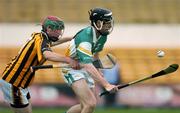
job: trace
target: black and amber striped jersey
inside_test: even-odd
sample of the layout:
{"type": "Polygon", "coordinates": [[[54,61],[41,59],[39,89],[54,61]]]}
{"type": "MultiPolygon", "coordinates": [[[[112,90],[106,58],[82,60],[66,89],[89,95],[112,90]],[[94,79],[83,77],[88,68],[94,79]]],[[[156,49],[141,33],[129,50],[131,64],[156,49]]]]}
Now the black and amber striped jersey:
{"type": "Polygon", "coordinates": [[[31,37],[20,50],[17,56],[13,58],[11,62],[7,65],[6,69],[4,70],[2,79],[10,83],[16,87],[20,87],[25,88],[27,87],[33,82],[34,76],[35,73],[30,71],[30,67],[32,66],[41,65],[47,60],[43,57],[43,52],[46,51],[52,51],[50,47],[50,41],[49,41],[47,36],[45,33],[41,32],[42,33],[33,33],[31,37]]]}

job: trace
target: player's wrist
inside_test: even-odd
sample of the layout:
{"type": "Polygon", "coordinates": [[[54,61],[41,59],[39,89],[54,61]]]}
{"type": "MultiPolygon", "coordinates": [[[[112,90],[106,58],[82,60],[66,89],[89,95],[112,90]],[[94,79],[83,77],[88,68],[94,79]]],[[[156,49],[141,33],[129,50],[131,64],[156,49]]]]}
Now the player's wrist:
{"type": "Polygon", "coordinates": [[[65,59],[65,63],[66,63],[70,64],[71,62],[71,58],[67,57],[65,59]]]}
{"type": "Polygon", "coordinates": [[[107,91],[109,89],[110,85],[108,82],[104,82],[103,86],[107,91]]]}

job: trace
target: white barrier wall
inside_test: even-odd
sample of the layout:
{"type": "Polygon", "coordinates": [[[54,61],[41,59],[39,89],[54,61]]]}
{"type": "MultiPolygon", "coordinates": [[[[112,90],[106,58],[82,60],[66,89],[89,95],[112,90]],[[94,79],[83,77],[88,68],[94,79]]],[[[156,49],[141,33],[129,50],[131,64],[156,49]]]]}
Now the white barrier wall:
{"type": "MultiPolygon", "coordinates": [[[[180,25],[173,25],[153,24],[124,24],[120,25],[115,25],[113,32],[109,35],[108,41],[106,45],[107,47],[111,46],[112,47],[152,47],[171,48],[175,48],[180,47],[180,25]]],[[[0,46],[19,46],[23,44],[31,34],[32,32],[36,32],[40,31],[41,27],[41,26],[34,24],[0,24],[0,46]]],[[[88,25],[89,24],[66,24],[65,32],[64,36],[71,36],[75,35],[76,32],[82,28],[88,25]]],[[[60,47],[66,47],[66,44],[62,44],[64,45],[60,45],[60,47]]]]}

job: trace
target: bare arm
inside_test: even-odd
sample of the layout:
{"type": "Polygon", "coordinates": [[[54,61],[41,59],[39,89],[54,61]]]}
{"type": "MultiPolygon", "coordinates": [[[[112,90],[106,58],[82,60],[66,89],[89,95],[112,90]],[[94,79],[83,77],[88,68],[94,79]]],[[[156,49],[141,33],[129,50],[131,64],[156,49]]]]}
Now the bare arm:
{"type": "Polygon", "coordinates": [[[74,38],[72,37],[65,37],[63,38],[62,38],[55,42],[52,42],[51,46],[53,47],[54,46],[67,42],[72,40],[74,38]]]}
{"type": "Polygon", "coordinates": [[[107,90],[109,91],[115,87],[115,86],[110,84],[103,78],[102,73],[101,73],[95,68],[93,64],[82,64],[82,67],[88,72],[89,72],[94,80],[101,85],[107,90]]]}
{"type": "Polygon", "coordinates": [[[56,62],[69,63],[69,58],[64,56],[62,56],[54,52],[50,51],[44,51],[43,54],[46,59],[50,61],[56,62]]]}
{"type": "Polygon", "coordinates": [[[74,60],[69,57],[62,56],[54,52],[50,51],[44,51],[43,54],[46,59],[50,61],[57,62],[68,63],[71,67],[75,69],[79,69],[79,65],[77,61],[74,60]]]}

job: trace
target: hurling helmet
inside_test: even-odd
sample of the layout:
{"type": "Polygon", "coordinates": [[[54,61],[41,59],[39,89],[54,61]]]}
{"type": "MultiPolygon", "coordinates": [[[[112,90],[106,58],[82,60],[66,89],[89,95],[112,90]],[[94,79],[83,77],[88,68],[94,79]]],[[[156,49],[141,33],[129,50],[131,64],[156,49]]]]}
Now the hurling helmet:
{"type": "Polygon", "coordinates": [[[102,8],[93,8],[95,9],[91,9],[89,12],[89,18],[92,26],[94,26],[97,30],[98,31],[103,35],[107,35],[112,32],[114,24],[112,13],[113,12],[108,9],[102,8]],[[111,28],[107,31],[109,32],[104,33],[99,30],[101,30],[104,23],[107,23],[105,22],[110,22],[111,26],[111,28]],[[101,26],[99,27],[98,28],[97,23],[98,19],[101,23],[101,26]]]}

